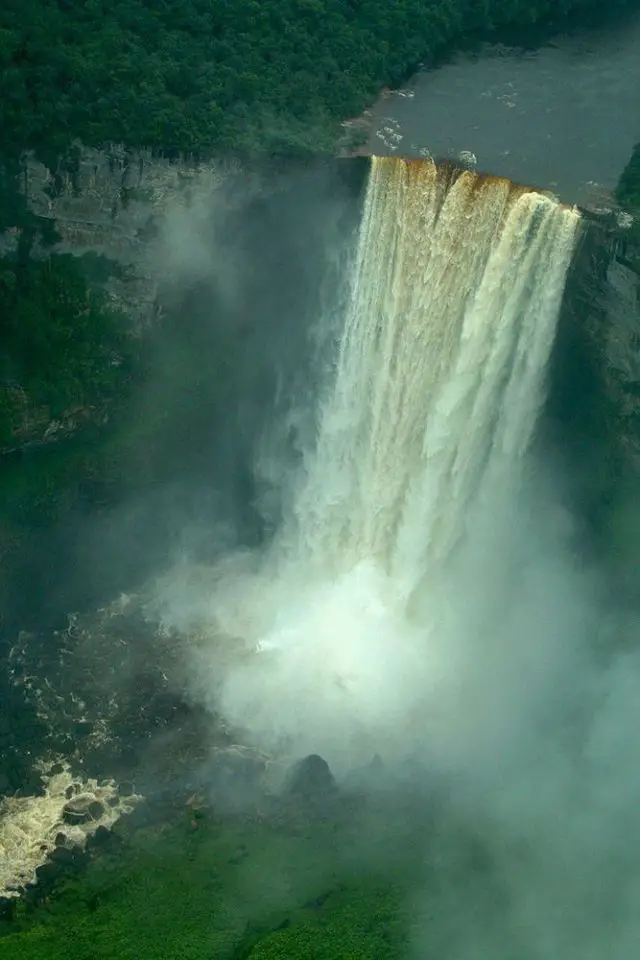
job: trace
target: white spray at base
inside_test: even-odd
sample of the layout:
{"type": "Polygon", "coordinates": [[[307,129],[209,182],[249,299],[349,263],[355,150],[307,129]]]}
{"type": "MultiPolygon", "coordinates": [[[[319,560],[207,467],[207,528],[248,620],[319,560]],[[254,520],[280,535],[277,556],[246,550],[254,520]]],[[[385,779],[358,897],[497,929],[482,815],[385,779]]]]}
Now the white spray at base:
{"type": "Polygon", "coordinates": [[[265,745],[322,753],[335,763],[369,757],[374,750],[397,750],[433,717],[433,703],[460,696],[461,673],[470,669],[466,646],[460,639],[454,570],[459,546],[471,538],[471,524],[500,505],[504,525],[510,493],[516,486],[544,395],[545,377],[566,277],[580,221],[577,212],[505,181],[434,166],[433,162],[374,157],[365,202],[352,295],[341,338],[334,379],[321,407],[316,448],[309,453],[291,512],[265,558],[230,557],[216,572],[209,600],[213,636],[195,658],[194,682],[197,692],[265,745]]]}

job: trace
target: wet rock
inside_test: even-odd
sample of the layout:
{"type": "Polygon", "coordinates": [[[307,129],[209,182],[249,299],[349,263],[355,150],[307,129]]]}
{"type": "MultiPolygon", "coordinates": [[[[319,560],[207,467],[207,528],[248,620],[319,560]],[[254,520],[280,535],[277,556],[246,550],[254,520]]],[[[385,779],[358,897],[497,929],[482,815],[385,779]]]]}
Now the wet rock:
{"type": "Polygon", "coordinates": [[[140,824],[132,823],[130,816],[125,816],[113,824],[111,831],[113,837],[118,841],[126,844],[130,841],[140,824]]]}
{"type": "Polygon", "coordinates": [[[73,867],[76,862],[76,858],[74,851],[64,846],[58,846],[51,852],[50,857],[52,862],[62,867],[73,867]]]}
{"type": "Polygon", "coordinates": [[[21,893],[23,899],[30,908],[42,905],[45,901],[52,884],[52,882],[48,884],[39,881],[34,884],[27,886],[21,893]]]}
{"type": "Polygon", "coordinates": [[[118,786],[118,791],[121,797],[129,797],[133,795],[134,791],[134,787],[132,782],[126,780],[121,782],[118,786]]]}
{"type": "Polygon", "coordinates": [[[54,862],[48,861],[36,868],[36,874],[37,882],[47,885],[53,882],[58,875],[58,867],[54,862]]]}
{"type": "Polygon", "coordinates": [[[45,792],[42,778],[34,771],[28,771],[23,776],[21,782],[15,791],[16,796],[22,797],[43,796],[45,792]]]}
{"type": "Polygon", "coordinates": [[[311,754],[295,762],[289,770],[285,780],[284,791],[285,796],[309,800],[325,799],[334,795],[337,791],[336,781],[326,761],[318,755],[311,754]]]}
{"type": "Polygon", "coordinates": [[[88,720],[82,719],[75,722],[73,731],[76,738],[82,738],[88,736],[93,731],[94,725],[88,720]]]}
{"type": "Polygon", "coordinates": [[[105,812],[105,808],[104,804],[99,801],[95,800],[89,805],[88,811],[91,819],[95,821],[100,819],[104,816],[105,812]]]}
{"type": "Polygon", "coordinates": [[[385,771],[385,766],[383,761],[379,754],[376,753],[366,768],[368,775],[377,779],[383,775],[385,771]]]}
{"type": "Polygon", "coordinates": [[[98,820],[105,814],[105,808],[101,802],[90,796],[84,796],[80,795],[69,800],[65,805],[63,809],[63,821],[68,824],[72,825],[76,825],[92,821],[98,820]]]}
{"type": "Polygon", "coordinates": [[[267,760],[263,780],[265,789],[269,794],[276,795],[281,794],[289,768],[285,763],[275,760],[267,760]]]}
{"type": "Polygon", "coordinates": [[[108,843],[112,838],[111,831],[103,825],[100,825],[90,839],[90,845],[94,847],[99,847],[108,843]]]}
{"type": "Polygon", "coordinates": [[[17,901],[16,898],[0,897],[0,922],[10,922],[15,918],[17,901]]]}
{"type": "Polygon", "coordinates": [[[67,843],[67,835],[63,832],[58,832],[55,837],[54,840],[56,847],[63,846],[67,843]]]}

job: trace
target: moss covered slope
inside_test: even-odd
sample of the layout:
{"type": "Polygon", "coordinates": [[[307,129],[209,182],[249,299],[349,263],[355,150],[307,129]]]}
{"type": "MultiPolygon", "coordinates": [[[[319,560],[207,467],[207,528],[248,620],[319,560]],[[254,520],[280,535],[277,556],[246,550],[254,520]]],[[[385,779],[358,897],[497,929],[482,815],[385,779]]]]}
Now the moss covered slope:
{"type": "Polygon", "coordinates": [[[130,839],[96,856],[83,877],[67,880],[46,903],[31,910],[22,905],[17,919],[5,925],[6,936],[0,938],[2,960],[193,960],[301,958],[369,960],[403,958],[408,934],[403,885],[416,875],[417,864],[399,856],[393,839],[375,862],[362,844],[366,839],[357,827],[326,822],[284,827],[255,822],[233,823],[202,819],[195,830],[187,815],[183,820],[164,827],[137,831],[130,839]]]}

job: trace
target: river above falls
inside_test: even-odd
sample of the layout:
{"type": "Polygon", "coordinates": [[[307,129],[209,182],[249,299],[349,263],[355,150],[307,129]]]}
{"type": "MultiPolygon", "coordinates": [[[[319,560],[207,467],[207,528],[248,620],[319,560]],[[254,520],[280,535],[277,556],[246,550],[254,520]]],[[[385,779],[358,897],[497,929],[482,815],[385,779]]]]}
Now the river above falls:
{"type": "Polygon", "coordinates": [[[408,88],[382,97],[373,110],[368,153],[414,157],[430,155],[437,160],[461,161],[475,169],[550,191],[565,201],[596,209],[607,207],[622,172],[640,138],[640,8],[598,26],[575,26],[559,35],[529,44],[484,43],[454,55],[445,65],[416,74],[408,88]]]}

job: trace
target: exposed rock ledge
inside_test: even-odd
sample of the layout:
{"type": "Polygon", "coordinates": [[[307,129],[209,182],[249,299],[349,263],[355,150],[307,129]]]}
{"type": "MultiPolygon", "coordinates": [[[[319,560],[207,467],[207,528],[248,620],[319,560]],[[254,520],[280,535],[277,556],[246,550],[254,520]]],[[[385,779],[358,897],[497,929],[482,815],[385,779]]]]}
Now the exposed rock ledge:
{"type": "MultiPolygon", "coordinates": [[[[158,280],[161,269],[156,257],[154,240],[161,235],[163,218],[177,206],[188,206],[197,202],[199,196],[207,196],[221,182],[228,167],[219,161],[199,162],[183,158],[172,160],[144,150],[134,151],[115,145],[103,150],[76,147],[53,173],[31,155],[24,156],[23,189],[33,213],[54,220],[61,239],[55,251],[77,255],[92,253],[102,255],[117,263],[122,270],[107,281],[106,288],[113,300],[131,316],[136,330],[144,328],[154,316],[158,280]]],[[[0,252],[16,241],[9,233],[0,242],[0,252]]]]}

